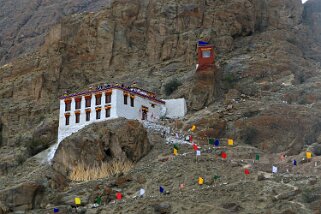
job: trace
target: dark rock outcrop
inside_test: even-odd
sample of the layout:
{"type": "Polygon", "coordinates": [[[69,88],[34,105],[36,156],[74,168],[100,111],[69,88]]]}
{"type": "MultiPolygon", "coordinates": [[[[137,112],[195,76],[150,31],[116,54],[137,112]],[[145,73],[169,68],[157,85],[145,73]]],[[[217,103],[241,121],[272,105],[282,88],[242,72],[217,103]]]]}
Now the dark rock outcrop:
{"type": "Polygon", "coordinates": [[[110,161],[114,160],[125,161],[129,160],[135,162],[137,161],[147,154],[151,148],[147,135],[147,133],[142,124],[137,121],[122,119],[116,119],[90,125],[63,140],[60,144],[53,159],[53,167],[58,171],[66,175],[79,163],[84,163],[87,167],[98,165],[106,161],[110,161]]]}

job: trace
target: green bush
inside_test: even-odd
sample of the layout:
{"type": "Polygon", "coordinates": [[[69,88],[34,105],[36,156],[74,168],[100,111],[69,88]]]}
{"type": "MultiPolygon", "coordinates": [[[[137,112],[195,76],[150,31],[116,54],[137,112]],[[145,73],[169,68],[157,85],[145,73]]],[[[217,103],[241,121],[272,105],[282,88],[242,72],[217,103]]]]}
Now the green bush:
{"type": "Polygon", "coordinates": [[[320,144],[316,144],[318,145],[315,145],[313,149],[313,153],[317,156],[320,156],[321,154],[321,145],[320,144]]]}
{"type": "Polygon", "coordinates": [[[26,145],[27,151],[30,156],[33,156],[46,149],[49,147],[49,144],[38,140],[33,140],[29,141],[26,145]]]}
{"type": "Polygon", "coordinates": [[[172,94],[181,84],[181,82],[176,79],[178,78],[173,78],[173,79],[164,85],[164,89],[166,96],[168,96],[172,94]]]}
{"type": "Polygon", "coordinates": [[[303,191],[302,195],[302,199],[304,203],[311,203],[319,199],[320,198],[319,195],[318,195],[314,192],[312,191],[314,190],[307,189],[303,191]]]}
{"type": "Polygon", "coordinates": [[[241,139],[245,142],[244,143],[251,145],[254,144],[254,140],[257,135],[257,131],[258,132],[256,128],[251,126],[249,126],[245,127],[241,132],[240,135],[241,139]]]}

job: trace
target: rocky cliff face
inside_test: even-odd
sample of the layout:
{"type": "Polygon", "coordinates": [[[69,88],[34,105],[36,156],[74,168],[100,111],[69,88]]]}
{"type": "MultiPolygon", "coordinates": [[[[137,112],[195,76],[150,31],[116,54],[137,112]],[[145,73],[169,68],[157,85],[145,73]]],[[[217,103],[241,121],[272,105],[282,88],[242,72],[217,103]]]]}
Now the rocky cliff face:
{"type": "MultiPolygon", "coordinates": [[[[226,133],[238,137],[241,131],[244,140],[249,138],[243,134],[244,127],[251,127],[257,121],[257,135],[249,136],[262,144],[269,144],[274,141],[264,137],[275,134],[269,122],[263,126],[261,122],[269,112],[275,112],[280,104],[285,109],[304,112],[302,119],[309,115],[313,119],[303,123],[300,117],[296,118],[299,124],[304,124],[307,133],[298,138],[275,136],[275,141],[285,145],[278,150],[287,148],[288,143],[296,139],[300,146],[318,137],[309,132],[311,126],[318,127],[318,96],[319,54],[320,44],[311,32],[317,31],[318,19],[311,17],[307,12],[320,3],[312,1],[304,7],[299,0],[264,0],[186,1],[138,1],[114,1],[111,6],[96,13],[77,14],[61,20],[59,24],[52,28],[39,51],[16,59],[0,68],[1,126],[1,137],[3,146],[23,146],[26,142],[36,140],[51,142],[56,139],[58,112],[58,97],[66,90],[78,90],[92,83],[104,81],[129,83],[136,80],[142,87],[162,94],[165,83],[175,77],[183,83],[171,97],[187,97],[190,110],[196,111],[211,105],[213,112],[219,112],[228,123],[226,133]],[[206,38],[216,46],[217,60],[213,78],[202,82],[202,78],[194,74],[196,59],[195,44],[199,38],[206,38]],[[236,91],[234,99],[223,100],[223,94],[231,89],[236,91]],[[233,107],[226,111],[224,103],[231,103],[233,107]],[[212,90],[206,91],[207,86],[212,90]]],[[[316,6],[312,17],[316,17],[319,13],[316,6]]],[[[282,118],[282,124],[293,123],[292,119],[284,122],[282,118]]],[[[280,125],[279,130],[286,128],[280,125]]]]}
{"type": "Polygon", "coordinates": [[[0,64],[3,64],[25,53],[32,52],[41,45],[43,44],[44,38],[52,26],[59,22],[62,17],[81,12],[95,12],[109,5],[110,1],[108,0],[82,0],[52,1],[30,0],[32,1],[24,0],[5,0],[0,2],[0,64]]]}

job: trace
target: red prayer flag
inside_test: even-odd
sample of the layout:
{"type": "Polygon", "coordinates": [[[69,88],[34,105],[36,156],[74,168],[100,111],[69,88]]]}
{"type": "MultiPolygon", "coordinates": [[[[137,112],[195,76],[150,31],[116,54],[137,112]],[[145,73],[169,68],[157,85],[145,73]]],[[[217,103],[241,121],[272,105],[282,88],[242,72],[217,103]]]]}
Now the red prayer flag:
{"type": "Polygon", "coordinates": [[[227,158],[227,154],[224,152],[222,152],[221,155],[222,158],[225,159],[227,158]]]}
{"type": "Polygon", "coordinates": [[[249,169],[245,169],[244,171],[245,175],[249,175],[250,173],[249,169]]]}
{"type": "Polygon", "coordinates": [[[193,140],[193,138],[191,134],[189,137],[189,142],[192,142],[193,140]]]}
{"type": "Polygon", "coordinates": [[[116,198],[117,200],[121,200],[122,198],[122,194],[119,192],[116,193],[116,198]]]}
{"type": "Polygon", "coordinates": [[[196,151],[198,150],[198,146],[195,144],[193,144],[193,150],[196,151]]]}

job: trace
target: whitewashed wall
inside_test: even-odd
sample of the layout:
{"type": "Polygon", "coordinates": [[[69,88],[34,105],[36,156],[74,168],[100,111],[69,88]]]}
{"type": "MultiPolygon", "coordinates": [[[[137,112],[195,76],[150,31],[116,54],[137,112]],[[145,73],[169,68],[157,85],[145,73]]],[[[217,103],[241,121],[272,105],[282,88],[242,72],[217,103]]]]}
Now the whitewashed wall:
{"type": "Polygon", "coordinates": [[[181,99],[174,99],[164,100],[165,102],[166,112],[165,116],[168,118],[172,118],[173,119],[177,118],[181,118],[185,116],[187,112],[187,108],[185,99],[183,98],[179,98],[181,99]]]}
{"type": "Polygon", "coordinates": [[[113,89],[112,91],[111,104],[106,104],[105,101],[105,92],[102,93],[101,104],[103,105],[95,106],[95,94],[92,94],[91,103],[91,116],[90,121],[86,121],[86,112],[85,110],[90,108],[85,108],[85,96],[82,96],[80,114],[80,119],[79,123],[76,123],[75,119],[75,97],[72,97],[71,107],[70,114],[70,121],[69,125],[65,125],[65,104],[64,99],[60,100],[60,113],[59,117],[58,140],[59,144],[63,139],[67,137],[88,125],[92,123],[97,122],[103,121],[120,117],[124,117],[128,119],[134,119],[141,120],[142,116],[142,106],[148,107],[147,120],[149,121],[156,122],[160,117],[161,111],[161,107],[165,105],[142,97],[135,95],[134,103],[134,107],[130,107],[130,96],[128,96],[128,100],[127,105],[124,104],[123,91],[119,89],[113,89]],[[111,106],[110,117],[106,118],[105,105],[112,105],[111,106]],[[101,107],[101,119],[96,120],[96,107],[101,107]],[[154,109],[150,104],[155,104],[154,109]]]}

